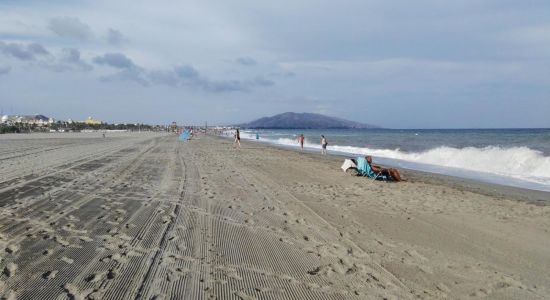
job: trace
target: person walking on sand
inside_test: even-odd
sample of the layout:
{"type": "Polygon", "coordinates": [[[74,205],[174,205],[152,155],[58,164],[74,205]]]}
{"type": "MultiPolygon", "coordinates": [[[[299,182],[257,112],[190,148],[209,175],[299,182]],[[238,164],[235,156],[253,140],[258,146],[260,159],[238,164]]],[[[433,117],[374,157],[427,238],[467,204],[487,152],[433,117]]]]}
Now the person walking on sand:
{"type": "Polygon", "coordinates": [[[303,134],[300,134],[299,138],[298,136],[298,141],[300,145],[301,149],[302,151],[304,147],[304,142],[305,138],[303,134]]]}
{"type": "Polygon", "coordinates": [[[324,135],[321,135],[321,145],[322,149],[321,150],[321,154],[326,155],[327,153],[327,149],[326,151],[328,143],[327,140],[324,135]]]}
{"type": "Polygon", "coordinates": [[[237,128],[234,135],[235,138],[234,143],[234,147],[235,145],[236,144],[239,148],[241,147],[240,140],[240,132],[238,128],[237,128]]]}

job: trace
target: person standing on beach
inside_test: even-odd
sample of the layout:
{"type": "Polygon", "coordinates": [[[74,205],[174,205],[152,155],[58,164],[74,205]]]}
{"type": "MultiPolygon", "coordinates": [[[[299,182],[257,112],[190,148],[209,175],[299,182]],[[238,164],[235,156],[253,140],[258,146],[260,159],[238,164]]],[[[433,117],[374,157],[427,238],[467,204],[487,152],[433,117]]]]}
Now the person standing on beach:
{"type": "Polygon", "coordinates": [[[240,132],[238,128],[237,128],[234,136],[235,137],[234,144],[235,147],[235,143],[239,148],[241,147],[240,142],[240,132]]]}
{"type": "Polygon", "coordinates": [[[304,142],[305,138],[303,134],[300,134],[299,138],[298,136],[298,141],[300,145],[301,149],[302,150],[303,150],[304,142]]]}
{"type": "Polygon", "coordinates": [[[326,151],[328,143],[327,140],[324,135],[321,135],[321,148],[322,146],[321,154],[326,155],[327,153],[327,149],[326,151]]]}

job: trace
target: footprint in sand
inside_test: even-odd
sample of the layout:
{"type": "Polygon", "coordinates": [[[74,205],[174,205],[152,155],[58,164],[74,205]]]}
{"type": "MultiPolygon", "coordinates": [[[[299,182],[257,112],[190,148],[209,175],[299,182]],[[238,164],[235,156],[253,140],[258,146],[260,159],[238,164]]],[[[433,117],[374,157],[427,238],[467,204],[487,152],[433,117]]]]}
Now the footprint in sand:
{"type": "Polygon", "coordinates": [[[280,289],[265,287],[255,287],[255,290],[259,292],[266,293],[284,293],[285,291],[284,289],[280,289]]]}
{"type": "Polygon", "coordinates": [[[7,277],[11,277],[14,276],[16,271],[18,267],[18,265],[14,263],[8,263],[4,269],[3,272],[7,277]]]}
{"type": "Polygon", "coordinates": [[[296,279],[293,277],[289,275],[283,274],[279,275],[276,275],[276,277],[287,282],[291,284],[299,284],[300,282],[296,279]]]}
{"type": "Polygon", "coordinates": [[[60,258],[60,260],[65,262],[66,263],[71,264],[75,261],[72,259],[64,256],[60,258]]]}
{"type": "Polygon", "coordinates": [[[8,290],[8,291],[2,294],[0,294],[0,299],[5,300],[16,300],[17,298],[16,293],[12,290],[8,290]]]}
{"type": "Polygon", "coordinates": [[[86,242],[92,242],[93,240],[92,238],[85,236],[80,236],[78,237],[81,241],[86,242]]]}
{"type": "Polygon", "coordinates": [[[444,293],[449,293],[450,291],[449,287],[446,285],[442,283],[438,283],[436,286],[436,288],[440,291],[444,293]]]}
{"type": "Polygon", "coordinates": [[[75,285],[68,283],[63,286],[64,289],[69,299],[77,300],[81,300],[88,299],[87,297],[94,291],[92,290],[81,292],[75,285]]]}
{"type": "Polygon", "coordinates": [[[94,283],[102,280],[107,274],[107,272],[102,272],[98,273],[92,274],[85,278],[86,283],[87,282],[94,283]]]}
{"type": "Polygon", "coordinates": [[[422,261],[427,261],[428,259],[422,255],[417,252],[416,250],[412,249],[408,249],[404,251],[404,252],[411,257],[422,261]]]}
{"type": "Polygon", "coordinates": [[[19,245],[8,245],[5,249],[6,252],[10,254],[14,254],[16,252],[20,249],[19,245]]]}
{"type": "Polygon", "coordinates": [[[57,276],[58,271],[56,270],[50,270],[52,271],[48,271],[42,274],[42,277],[47,280],[55,278],[56,274],[57,276]]]}
{"type": "Polygon", "coordinates": [[[107,274],[106,278],[110,280],[111,280],[118,276],[118,271],[114,269],[110,269],[107,273],[107,274]]]}
{"type": "Polygon", "coordinates": [[[220,271],[227,277],[236,280],[242,280],[242,277],[239,276],[236,269],[235,269],[228,267],[222,266],[218,266],[214,268],[220,271]]]}
{"type": "Polygon", "coordinates": [[[320,266],[313,270],[306,272],[310,275],[317,276],[317,275],[324,276],[330,276],[335,273],[342,274],[344,273],[344,271],[332,264],[330,264],[326,265],[320,266]]]}
{"type": "Polygon", "coordinates": [[[238,291],[234,293],[239,299],[246,300],[256,300],[256,298],[247,294],[242,291],[238,291]]]}
{"type": "Polygon", "coordinates": [[[81,246],[71,244],[71,243],[65,240],[59,236],[54,236],[53,240],[64,247],[73,247],[78,248],[81,246]]]}

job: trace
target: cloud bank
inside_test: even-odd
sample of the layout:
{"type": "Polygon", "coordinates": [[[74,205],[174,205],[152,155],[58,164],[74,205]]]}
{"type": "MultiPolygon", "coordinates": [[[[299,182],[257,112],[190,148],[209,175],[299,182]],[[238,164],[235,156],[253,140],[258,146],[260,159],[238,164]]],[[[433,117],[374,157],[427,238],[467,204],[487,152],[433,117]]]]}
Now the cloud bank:
{"type": "Polygon", "coordinates": [[[550,3],[542,1],[525,3],[497,0],[441,3],[433,0],[407,1],[353,0],[343,4],[308,0],[253,3],[238,1],[167,2],[162,5],[125,0],[115,1],[98,0],[71,2],[33,2],[33,6],[15,1],[0,1],[0,65],[3,69],[0,93],[23,113],[51,109],[31,100],[41,98],[63,111],[53,113],[69,116],[83,110],[97,110],[96,115],[115,118],[119,115],[158,120],[182,118],[190,122],[207,118],[221,122],[236,123],[283,111],[321,111],[337,116],[379,124],[386,127],[549,127],[550,29],[550,3]],[[41,87],[30,91],[24,83],[31,81],[41,87]],[[103,100],[109,105],[85,106],[103,100]],[[178,112],[183,103],[187,109],[178,112]],[[157,106],[170,108],[161,111],[157,106]]]}
{"type": "Polygon", "coordinates": [[[7,43],[0,40],[0,52],[6,55],[10,56],[19,60],[28,61],[34,60],[38,57],[48,55],[49,53],[42,45],[35,43],[26,44],[16,43],[7,43]]]}

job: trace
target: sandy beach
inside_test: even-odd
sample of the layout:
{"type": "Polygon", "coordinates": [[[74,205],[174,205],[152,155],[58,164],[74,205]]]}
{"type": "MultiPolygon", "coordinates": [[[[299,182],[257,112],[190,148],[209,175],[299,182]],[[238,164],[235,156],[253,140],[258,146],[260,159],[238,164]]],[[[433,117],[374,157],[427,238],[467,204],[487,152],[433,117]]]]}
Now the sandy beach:
{"type": "Polygon", "coordinates": [[[76,134],[0,135],[0,296],[9,299],[424,299],[549,299],[550,292],[550,194],[481,183],[426,173],[404,171],[408,182],[386,183],[348,175],[340,169],[342,158],[287,150],[258,143],[244,142],[241,149],[234,149],[230,139],[200,135],[194,141],[180,142],[175,135],[119,133],[102,138],[100,133],[76,134]]]}

